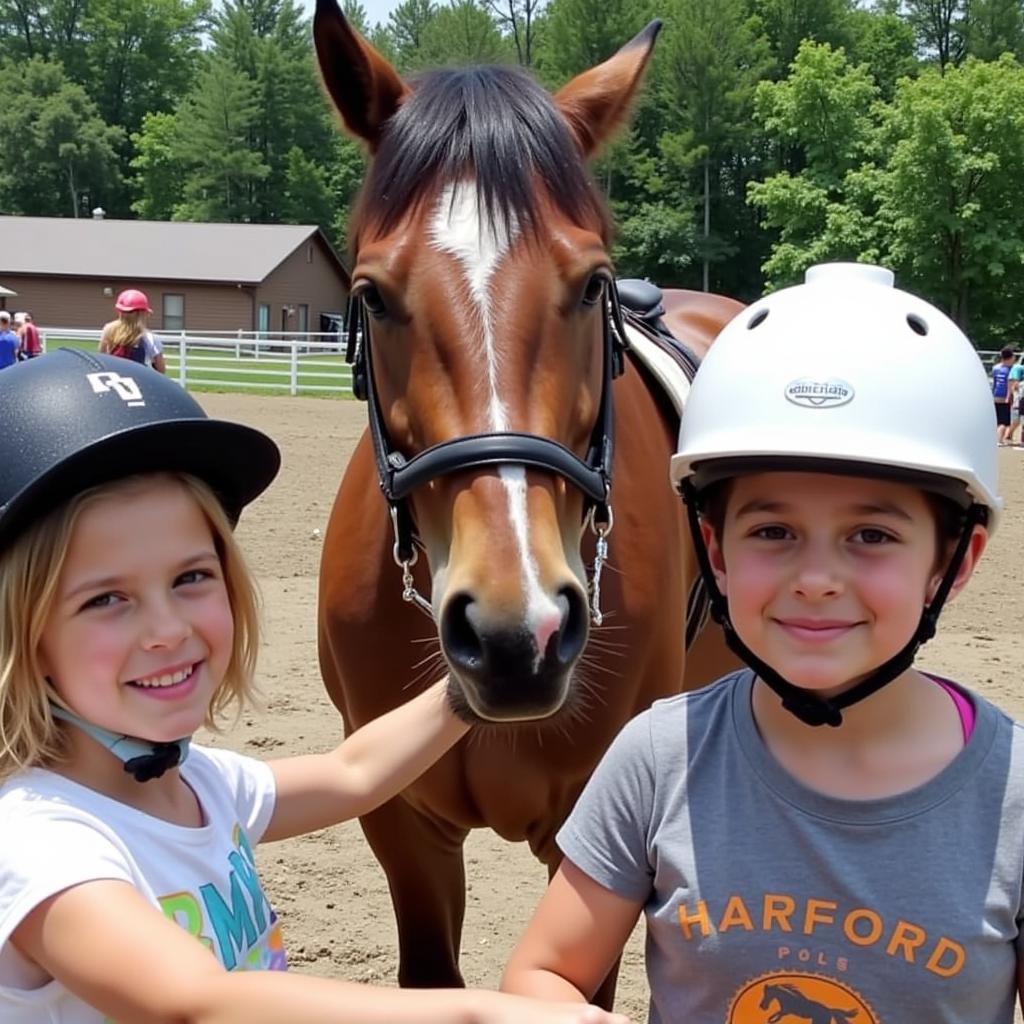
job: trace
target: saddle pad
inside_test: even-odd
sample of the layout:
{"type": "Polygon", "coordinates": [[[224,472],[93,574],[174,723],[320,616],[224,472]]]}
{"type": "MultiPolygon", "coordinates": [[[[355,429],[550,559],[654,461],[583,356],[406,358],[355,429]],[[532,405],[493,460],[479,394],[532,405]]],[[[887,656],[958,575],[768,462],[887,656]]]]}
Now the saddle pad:
{"type": "Polygon", "coordinates": [[[627,322],[625,328],[630,345],[630,353],[638,359],[660,385],[671,402],[677,414],[680,418],[692,383],[681,366],[646,335],[627,322]]]}

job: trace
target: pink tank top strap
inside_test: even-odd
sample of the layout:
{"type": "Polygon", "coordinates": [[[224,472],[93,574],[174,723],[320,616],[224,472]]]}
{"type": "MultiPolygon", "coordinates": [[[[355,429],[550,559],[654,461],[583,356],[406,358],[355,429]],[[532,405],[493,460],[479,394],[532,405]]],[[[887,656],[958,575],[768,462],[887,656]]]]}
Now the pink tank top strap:
{"type": "Polygon", "coordinates": [[[947,692],[955,705],[959,715],[965,744],[969,741],[974,729],[976,715],[974,707],[969,699],[948,681],[928,673],[927,677],[933,680],[947,692]]]}

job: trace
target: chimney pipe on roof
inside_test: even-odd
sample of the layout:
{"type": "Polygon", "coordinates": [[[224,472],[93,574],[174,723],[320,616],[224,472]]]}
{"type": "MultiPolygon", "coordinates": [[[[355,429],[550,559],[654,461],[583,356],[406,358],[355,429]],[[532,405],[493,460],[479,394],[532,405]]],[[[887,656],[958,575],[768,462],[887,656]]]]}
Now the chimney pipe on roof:
{"type": "Polygon", "coordinates": [[[103,220],[105,217],[105,210],[101,207],[98,206],[92,210],[92,218],[95,220],[103,220]]]}

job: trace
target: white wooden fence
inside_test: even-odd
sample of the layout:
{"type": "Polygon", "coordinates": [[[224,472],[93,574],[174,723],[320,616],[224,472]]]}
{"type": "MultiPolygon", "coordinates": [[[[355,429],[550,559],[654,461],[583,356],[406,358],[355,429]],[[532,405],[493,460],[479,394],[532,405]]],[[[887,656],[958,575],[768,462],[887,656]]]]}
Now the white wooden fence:
{"type": "MultiPolygon", "coordinates": [[[[186,388],[195,386],[228,390],[242,389],[251,390],[286,391],[290,394],[334,394],[351,395],[351,369],[344,361],[346,339],[344,335],[307,332],[203,332],[154,332],[162,343],[168,372],[186,388]]],[[[40,331],[44,352],[48,347],[59,347],[62,341],[98,343],[101,331],[43,327],[40,331]]],[[[989,369],[998,359],[998,350],[980,350],[978,354],[984,366],[989,369]]]]}
{"type": "MultiPolygon", "coordinates": [[[[291,394],[351,394],[351,370],[344,360],[345,336],[307,332],[177,332],[153,331],[162,344],[168,375],[176,378],[183,387],[286,391],[291,394]]],[[[63,328],[40,328],[43,350],[60,347],[64,341],[79,347],[97,347],[101,331],[63,328]]]]}

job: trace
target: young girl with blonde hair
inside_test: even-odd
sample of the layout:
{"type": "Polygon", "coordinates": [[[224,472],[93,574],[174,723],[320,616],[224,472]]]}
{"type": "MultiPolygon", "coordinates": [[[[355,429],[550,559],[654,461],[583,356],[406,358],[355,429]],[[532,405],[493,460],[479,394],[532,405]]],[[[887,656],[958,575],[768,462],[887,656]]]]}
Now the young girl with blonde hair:
{"type": "Polygon", "coordinates": [[[118,318],[105,324],[102,330],[98,350],[102,353],[114,355],[151,366],[162,374],[166,369],[162,348],[157,338],[147,330],[146,316],[152,312],[146,293],[137,289],[126,289],[119,293],[115,301],[118,318]]]}

